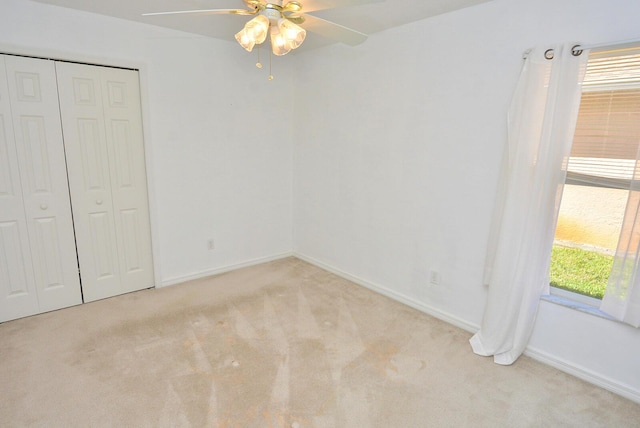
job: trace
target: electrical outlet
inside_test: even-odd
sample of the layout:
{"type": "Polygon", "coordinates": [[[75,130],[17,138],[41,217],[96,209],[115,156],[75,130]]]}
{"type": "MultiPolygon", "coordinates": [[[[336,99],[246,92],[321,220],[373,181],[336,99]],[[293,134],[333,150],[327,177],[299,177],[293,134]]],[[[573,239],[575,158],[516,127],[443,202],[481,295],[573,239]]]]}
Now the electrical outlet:
{"type": "Polygon", "coordinates": [[[429,280],[430,284],[435,285],[439,285],[441,281],[441,277],[439,272],[435,270],[431,270],[429,274],[429,280]]]}
{"type": "Polygon", "coordinates": [[[209,239],[208,242],[208,249],[210,250],[214,250],[215,248],[215,244],[214,239],[209,239]]]}

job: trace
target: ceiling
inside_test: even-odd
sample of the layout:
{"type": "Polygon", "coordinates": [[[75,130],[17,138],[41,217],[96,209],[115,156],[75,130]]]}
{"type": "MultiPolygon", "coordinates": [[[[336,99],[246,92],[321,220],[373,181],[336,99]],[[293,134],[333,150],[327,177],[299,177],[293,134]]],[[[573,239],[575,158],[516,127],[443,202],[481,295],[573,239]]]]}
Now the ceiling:
{"type": "MultiPolygon", "coordinates": [[[[183,31],[224,40],[235,42],[234,36],[250,18],[246,16],[228,15],[198,15],[142,16],[142,13],[149,12],[200,9],[233,9],[246,8],[241,0],[33,0],[38,2],[75,9],[183,31]]],[[[316,11],[313,15],[359,31],[366,34],[371,34],[436,15],[491,1],[486,0],[373,0],[369,4],[316,11]]],[[[310,33],[298,51],[304,51],[334,43],[332,40],[310,33]]],[[[303,6],[303,10],[319,8],[323,4],[339,4],[341,0],[298,0],[303,6]]]]}

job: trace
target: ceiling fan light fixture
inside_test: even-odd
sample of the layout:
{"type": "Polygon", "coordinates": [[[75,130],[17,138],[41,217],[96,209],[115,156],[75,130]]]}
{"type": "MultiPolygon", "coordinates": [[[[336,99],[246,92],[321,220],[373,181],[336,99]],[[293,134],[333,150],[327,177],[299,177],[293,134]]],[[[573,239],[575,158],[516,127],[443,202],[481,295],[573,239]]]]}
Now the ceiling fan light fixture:
{"type": "Polygon", "coordinates": [[[235,35],[235,37],[239,44],[250,53],[255,45],[263,43],[266,39],[269,29],[270,21],[264,16],[260,15],[247,22],[242,30],[235,35]]]}
{"type": "Polygon", "coordinates": [[[298,48],[304,41],[306,36],[306,31],[302,28],[294,23],[286,19],[280,19],[278,23],[280,33],[283,34],[292,49],[298,48]]]}
{"type": "Polygon", "coordinates": [[[235,38],[242,47],[250,53],[255,45],[255,40],[251,34],[247,32],[246,26],[239,32],[235,36],[235,38]]]}
{"type": "Polygon", "coordinates": [[[285,55],[290,52],[292,48],[284,33],[280,31],[279,27],[274,25],[270,29],[270,37],[272,49],[273,54],[279,56],[285,55]]]}
{"type": "Polygon", "coordinates": [[[260,44],[265,41],[269,30],[270,22],[268,18],[262,15],[259,15],[249,21],[245,26],[248,32],[252,34],[255,40],[255,44],[260,44]]]}

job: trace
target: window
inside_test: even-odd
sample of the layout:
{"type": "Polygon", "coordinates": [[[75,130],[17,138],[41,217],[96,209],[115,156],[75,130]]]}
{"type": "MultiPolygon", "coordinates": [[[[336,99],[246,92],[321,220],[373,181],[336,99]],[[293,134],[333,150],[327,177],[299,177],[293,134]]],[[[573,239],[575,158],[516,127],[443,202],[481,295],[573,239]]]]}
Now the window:
{"type": "Polygon", "coordinates": [[[626,49],[613,51],[592,53],[589,58],[577,123],[567,170],[567,175],[562,197],[551,260],[551,286],[599,299],[603,297],[611,269],[619,237],[640,144],[640,49],[626,49]]]}

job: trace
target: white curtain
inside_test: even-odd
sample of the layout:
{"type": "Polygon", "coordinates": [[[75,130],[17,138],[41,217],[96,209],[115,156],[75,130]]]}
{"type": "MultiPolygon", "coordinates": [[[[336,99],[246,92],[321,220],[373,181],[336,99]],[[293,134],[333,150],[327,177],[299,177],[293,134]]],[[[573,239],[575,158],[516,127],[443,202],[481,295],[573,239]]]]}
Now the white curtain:
{"type": "Polygon", "coordinates": [[[561,195],[580,102],[581,86],[589,53],[576,56],[572,55],[572,44],[531,50],[528,54],[509,110],[508,125],[508,141],[505,148],[501,178],[488,248],[484,279],[488,287],[488,295],[480,331],[470,339],[474,353],[486,356],[493,355],[497,364],[511,365],[525,349],[532,331],[541,294],[548,293],[550,256],[561,195]]]}
{"type": "Polygon", "coordinates": [[[620,236],[611,274],[600,309],[617,319],[636,327],[640,327],[640,275],[638,275],[640,267],[640,162],[637,158],[634,173],[622,226],[620,236]]]}

